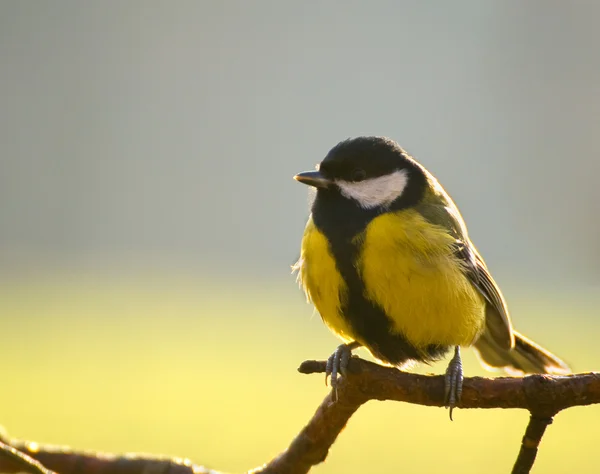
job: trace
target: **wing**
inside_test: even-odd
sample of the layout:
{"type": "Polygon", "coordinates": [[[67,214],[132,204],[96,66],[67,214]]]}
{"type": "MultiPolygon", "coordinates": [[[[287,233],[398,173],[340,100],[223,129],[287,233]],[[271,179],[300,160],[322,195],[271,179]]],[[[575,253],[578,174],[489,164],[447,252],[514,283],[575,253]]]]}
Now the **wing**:
{"type": "Polygon", "coordinates": [[[515,342],[511,322],[506,303],[500,291],[498,286],[490,274],[482,258],[467,237],[467,242],[457,242],[457,246],[456,255],[465,263],[465,267],[468,278],[484,297],[488,303],[486,310],[486,329],[497,344],[506,349],[513,349],[515,342]]]}
{"type": "Polygon", "coordinates": [[[463,262],[466,274],[470,281],[479,291],[487,301],[486,312],[486,330],[496,343],[503,348],[510,349],[514,347],[515,341],[511,322],[506,304],[498,286],[491,276],[483,259],[469,239],[466,226],[456,206],[441,187],[437,184],[434,188],[435,197],[430,196],[417,206],[417,210],[430,222],[443,227],[456,238],[455,255],[463,262]]]}

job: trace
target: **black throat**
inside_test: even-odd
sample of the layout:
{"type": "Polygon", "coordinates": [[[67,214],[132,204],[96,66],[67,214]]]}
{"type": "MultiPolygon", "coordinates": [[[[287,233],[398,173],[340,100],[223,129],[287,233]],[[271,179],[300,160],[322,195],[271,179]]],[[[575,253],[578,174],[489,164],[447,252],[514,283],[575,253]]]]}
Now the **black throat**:
{"type": "Polygon", "coordinates": [[[312,208],[313,221],[319,230],[324,233],[333,245],[346,241],[350,241],[357,235],[364,231],[369,222],[382,213],[380,209],[376,208],[372,209],[363,209],[354,201],[345,197],[336,189],[319,189],[312,208]]]}

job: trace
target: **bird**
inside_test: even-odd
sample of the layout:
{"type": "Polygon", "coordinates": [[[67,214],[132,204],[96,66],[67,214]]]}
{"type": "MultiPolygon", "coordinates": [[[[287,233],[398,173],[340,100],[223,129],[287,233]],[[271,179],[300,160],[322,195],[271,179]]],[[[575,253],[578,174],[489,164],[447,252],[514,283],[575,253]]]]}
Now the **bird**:
{"type": "Polygon", "coordinates": [[[327,326],[343,342],[327,360],[326,376],[335,389],[347,368],[354,349],[363,347],[382,364],[403,368],[419,362],[430,364],[454,351],[445,373],[444,384],[444,403],[450,414],[460,401],[464,381],[460,347],[473,347],[482,365],[488,369],[502,369],[513,375],[532,373],[570,374],[570,367],[559,358],[514,329],[505,299],[482,257],[470,239],[465,222],[454,202],[436,178],[391,138],[376,136],[360,136],[342,141],[333,147],[315,169],[294,175],[295,180],[313,188],[312,204],[301,242],[300,257],[293,267],[301,287],[327,326]]]}

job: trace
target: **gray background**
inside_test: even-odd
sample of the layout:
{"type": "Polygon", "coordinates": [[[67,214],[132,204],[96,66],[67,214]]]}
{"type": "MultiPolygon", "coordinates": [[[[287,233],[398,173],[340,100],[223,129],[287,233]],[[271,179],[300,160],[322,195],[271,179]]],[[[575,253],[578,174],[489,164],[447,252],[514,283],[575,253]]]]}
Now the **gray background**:
{"type": "Polygon", "coordinates": [[[600,33],[596,25],[600,6],[597,2],[526,1],[476,1],[451,2],[215,2],[203,1],[153,2],[0,2],[0,265],[5,273],[54,266],[133,268],[148,264],[235,275],[282,276],[294,260],[307,211],[305,189],[291,180],[293,173],[310,168],[340,139],[361,134],[387,135],[397,140],[439,178],[464,213],[475,241],[495,271],[596,286],[600,280],[600,193],[596,181],[600,166],[597,131],[600,114],[600,33]]]}

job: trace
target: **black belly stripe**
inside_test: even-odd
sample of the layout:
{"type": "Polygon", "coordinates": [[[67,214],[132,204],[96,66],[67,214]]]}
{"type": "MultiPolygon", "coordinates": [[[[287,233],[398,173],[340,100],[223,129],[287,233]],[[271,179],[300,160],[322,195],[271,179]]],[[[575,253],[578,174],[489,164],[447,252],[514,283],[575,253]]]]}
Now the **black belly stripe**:
{"type": "Polygon", "coordinates": [[[356,335],[360,338],[375,357],[387,363],[398,365],[410,360],[431,361],[441,358],[450,348],[440,345],[430,345],[423,351],[417,350],[402,334],[392,333],[392,322],[378,304],[366,298],[364,284],[355,266],[360,250],[360,243],[353,242],[353,238],[364,230],[366,226],[378,213],[357,208],[346,200],[333,194],[327,199],[320,199],[313,208],[313,220],[317,228],[326,236],[330,243],[330,250],[336,262],[337,268],[348,287],[348,294],[342,305],[342,316],[356,335]],[[334,207],[335,214],[331,213],[334,207]]]}

